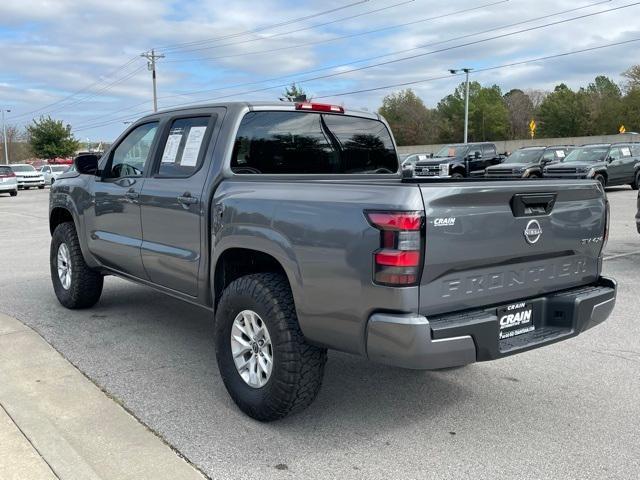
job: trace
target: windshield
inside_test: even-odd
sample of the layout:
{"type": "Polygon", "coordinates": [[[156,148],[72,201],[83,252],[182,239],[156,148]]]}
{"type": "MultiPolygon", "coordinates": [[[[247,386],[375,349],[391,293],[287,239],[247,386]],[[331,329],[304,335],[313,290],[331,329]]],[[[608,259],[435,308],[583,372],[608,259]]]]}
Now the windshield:
{"type": "Polygon", "coordinates": [[[52,166],[51,168],[52,172],[59,173],[65,172],[67,170],[68,166],[69,165],[65,165],[63,166],[52,166]]]}
{"type": "Polygon", "coordinates": [[[521,163],[526,164],[533,163],[538,161],[541,155],[544,150],[540,149],[531,150],[527,149],[528,150],[517,150],[510,155],[505,159],[503,163],[521,163]]]}
{"type": "Polygon", "coordinates": [[[34,172],[36,171],[34,167],[30,165],[13,165],[11,167],[14,172],[34,172]]]}
{"type": "Polygon", "coordinates": [[[421,161],[425,161],[429,159],[429,156],[426,154],[414,154],[409,156],[401,163],[404,165],[414,165],[418,162],[421,161]]]}
{"type": "Polygon", "coordinates": [[[585,147],[576,149],[569,153],[563,161],[563,163],[572,162],[596,162],[603,161],[606,155],[609,150],[609,146],[602,146],[598,147],[585,147]]]}
{"type": "Polygon", "coordinates": [[[441,157],[439,158],[448,157],[456,157],[463,156],[467,150],[469,146],[461,146],[449,145],[442,148],[436,153],[435,157],[441,157]]]}

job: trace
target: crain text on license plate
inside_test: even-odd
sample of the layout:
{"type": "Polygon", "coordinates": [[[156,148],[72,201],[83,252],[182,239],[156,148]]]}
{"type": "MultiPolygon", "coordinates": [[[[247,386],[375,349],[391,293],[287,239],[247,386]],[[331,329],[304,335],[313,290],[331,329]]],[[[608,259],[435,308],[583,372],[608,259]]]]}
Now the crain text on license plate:
{"type": "Polygon", "coordinates": [[[514,303],[497,309],[497,315],[499,323],[499,339],[501,340],[530,332],[535,330],[533,311],[533,305],[525,302],[514,303]]]}

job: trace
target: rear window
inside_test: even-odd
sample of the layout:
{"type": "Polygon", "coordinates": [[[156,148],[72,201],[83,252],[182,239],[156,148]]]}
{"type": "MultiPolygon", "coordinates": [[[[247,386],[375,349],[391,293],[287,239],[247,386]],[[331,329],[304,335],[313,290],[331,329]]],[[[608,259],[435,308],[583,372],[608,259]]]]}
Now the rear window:
{"type": "Polygon", "coordinates": [[[236,139],[231,164],[232,172],[250,174],[384,174],[395,173],[398,169],[398,160],[391,137],[385,125],[377,120],[355,117],[307,112],[250,112],[243,118],[236,139]]]}
{"type": "Polygon", "coordinates": [[[6,166],[0,166],[0,175],[11,175],[13,172],[10,167],[6,166]]]}

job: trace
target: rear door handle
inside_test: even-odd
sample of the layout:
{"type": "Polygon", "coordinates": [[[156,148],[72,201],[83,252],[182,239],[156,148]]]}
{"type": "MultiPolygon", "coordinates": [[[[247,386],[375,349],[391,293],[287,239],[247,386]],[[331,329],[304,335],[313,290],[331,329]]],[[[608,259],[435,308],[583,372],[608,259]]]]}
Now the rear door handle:
{"type": "Polygon", "coordinates": [[[185,206],[187,206],[194,205],[198,203],[198,198],[191,196],[190,192],[185,192],[182,196],[178,196],[177,199],[179,203],[185,206]]]}

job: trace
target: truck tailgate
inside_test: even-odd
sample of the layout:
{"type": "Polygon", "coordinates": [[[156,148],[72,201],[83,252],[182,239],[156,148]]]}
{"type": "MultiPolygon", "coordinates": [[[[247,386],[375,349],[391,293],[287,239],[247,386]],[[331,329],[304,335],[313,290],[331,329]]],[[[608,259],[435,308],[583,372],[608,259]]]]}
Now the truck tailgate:
{"type": "Polygon", "coordinates": [[[420,314],[430,315],[510,302],[593,282],[598,278],[605,225],[606,200],[603,192],[595,182],[585,181],[560,182],[534,181],[452,183],[448,189],[441,184],[420,183],[420,187],[425,205],[426,224],[425,259],[420,288],[420,314]]]}

